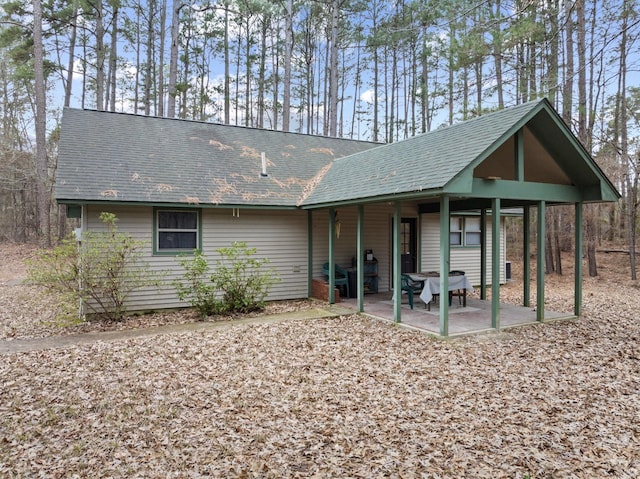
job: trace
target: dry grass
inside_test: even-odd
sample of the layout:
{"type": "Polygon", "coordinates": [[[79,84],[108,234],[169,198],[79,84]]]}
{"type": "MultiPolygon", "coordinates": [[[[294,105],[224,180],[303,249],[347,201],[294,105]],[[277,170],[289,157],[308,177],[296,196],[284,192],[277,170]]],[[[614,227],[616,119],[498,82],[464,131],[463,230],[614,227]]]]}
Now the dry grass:
{"type": "MultiPolygon", "coordinates": [[[[640,473],[640,324],[635,317],[638,305],[636,284],[604,271],[601,280],[585,280],[585,319],[539,325],[453,341],[435,341],[425,335],[354,315],[334,319],[232,327],[222,330],[174,334],[4,356],[0,368],[0,477],[242,477],[246,478],[317,477],[593,478],[597,477],[636,478],[640,473]]],[[[561,287],[572,288],[571,279],[549,278],[552,298],[561,287]]]]}

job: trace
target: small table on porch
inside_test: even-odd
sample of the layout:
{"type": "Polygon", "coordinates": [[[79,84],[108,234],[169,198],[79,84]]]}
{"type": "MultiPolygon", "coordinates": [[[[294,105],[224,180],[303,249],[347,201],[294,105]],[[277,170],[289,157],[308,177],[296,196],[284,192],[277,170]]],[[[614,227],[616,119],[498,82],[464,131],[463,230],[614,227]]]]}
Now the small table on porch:
{"type": "MultiPolygon", "coordinates": [[[[440,278],[441,277],[414,273],[408,276],[414,281],[418,281],[423,283],[423,288],[419,298],[426,304],[429,304],[433,298],[433,295],[440,294],[440,278]]],[[[466,275],[450,275],[448,278],[448,291],[454,291],[459,289],[464,290],[463,302],[463,306],[466,307],[466,295],[467,291],[473,291],[473,287],[466,275]]]]}

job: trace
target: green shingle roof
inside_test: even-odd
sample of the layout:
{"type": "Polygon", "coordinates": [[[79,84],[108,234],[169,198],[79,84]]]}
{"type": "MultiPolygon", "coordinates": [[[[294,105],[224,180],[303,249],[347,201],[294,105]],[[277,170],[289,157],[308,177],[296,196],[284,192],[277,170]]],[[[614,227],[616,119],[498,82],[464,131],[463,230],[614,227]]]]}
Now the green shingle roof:
{"type": "Polygon", "coordinates": [[[254,205],[280,207],[295,207],[316,175],[336,158],[372,148],[374,143],[207,123],[117,113],[65,108],[63,116],[55,194],[60,202],[109,201],[125,202],[254,205]],[[268,178],[261,177],[261,151],[266,153],[268,178]]]}
{"type": "Polygon", "coordinates": [[[415,192],[440,191],[453,179],[492,147],[502,143],[506,134],[532,111],[540,106],[541,102],[531,102],[472,119],[462,123],[438,129],[398,142],[355,154],[336,161],[317,187],[304,201],[304,205],[313,205],[415,192]]]}
{"type": "Polygon", "coordinates": [[[444,192],[461,197],[473,195],[473,169],[525,125],[541,143],[577,188],[595,188],[601,190],[591,200],[614,200],[620,195],[545,99],[502,110],[392,144],[382,145],[366,142],[190,121],[66,108],[63,116],[56,184],[56,200],[67,203],[105,201],[109,202],[284,207],[315,207],[364,201],[380,201],[411,196],[438,196],[444,192]],[[261,177],[261,152],[266,156],[268,177],[261,177]]]}

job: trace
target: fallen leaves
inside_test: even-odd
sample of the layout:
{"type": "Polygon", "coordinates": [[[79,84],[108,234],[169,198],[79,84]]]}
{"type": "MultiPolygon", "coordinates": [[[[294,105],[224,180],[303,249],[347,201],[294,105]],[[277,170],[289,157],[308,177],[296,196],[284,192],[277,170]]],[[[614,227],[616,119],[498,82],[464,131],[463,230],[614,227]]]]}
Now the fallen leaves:
{"type": "Polygon", "coordinates": [[[617,302],[615,292],[629,296],[632,286],[622,282],[616,286],[589,290],[596,311],[579,320],[543,324],[451,341],[436,341],[420,333],[356,315],[322,320],[246,325],[216,330],[172,334],[3,356],[0,366],[0,477],[239,477],[251,478],[314,477],[548,478],[637,477],[640,473],[640,368],[638,342],[640,323],[633,317],[638,303],[617,302]]]}

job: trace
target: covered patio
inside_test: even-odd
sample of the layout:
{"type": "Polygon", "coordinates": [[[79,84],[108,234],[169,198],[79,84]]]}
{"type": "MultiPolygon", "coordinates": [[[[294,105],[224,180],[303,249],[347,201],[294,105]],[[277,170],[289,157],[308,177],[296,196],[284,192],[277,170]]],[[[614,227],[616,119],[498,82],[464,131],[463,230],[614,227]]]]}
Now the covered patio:
{"type": "MultiPolygon", "coordinates": [[[[325,214],[328,222],[328,237],[325,244],[329,268],[329,302],[334,303],[336,238],[340,236],[340,224],[336,208],[357,207],[356,242],[357,299],[347,301],[354,309],[432,332],[441,337],[487,330],[497,330],[522,324],[582,315],[583,204],[589,202],[616,201],[620,194],[546,99],[496,112],[405,140],[336,160],[318,181],[318,186],[300,205],[309,211],[309,245],[315,243],[312,216],[325,214]],[[452,234],[451,221],[452,214],[469,211],[479,215],[479,273],[474,284],[480,294],[478,299],[469,299],[467,308],[459,309],[444,302],[426,312],[420,302],[412,311],[406,304],[406,296],[392,294],[402,289],[401,274],[424,270],[425,259],[419,251],[416,271],[406,271],[400,246],[403,210],[414,204],[420,224],[427,214],[439,218],[439,230],[433,239],[437,242],[438,272],[440,276],[440,298],[448,297],[449,288],[447,272],[451,271],[452,234]],[[574,259],[575,283],[572,315],[545,309],[544,273],[546,208],[552,205],[573,205],[575,214],[574,259]],[[506,208],[521,210],[523,221],[522,251],[528,259],[534,242],[537,260],[533,276],[528,260],[524,262],[522,305],[517,307],[500,303],[501,271],[504,252],[501,248],[501,216],[506,208]],[[365,206],[369,212],[379,208],[392,208],[390,250],[386,253],[390,270],[388,297],[364,295],[365,219],[365,206]],[[535,232],[530,228],[535,210],[535,232]],[[529,304],[533,295],[537,303],[529,304]]],[[[309,291],[312,283],[314,259],[310,253],[309,291]]]]}

